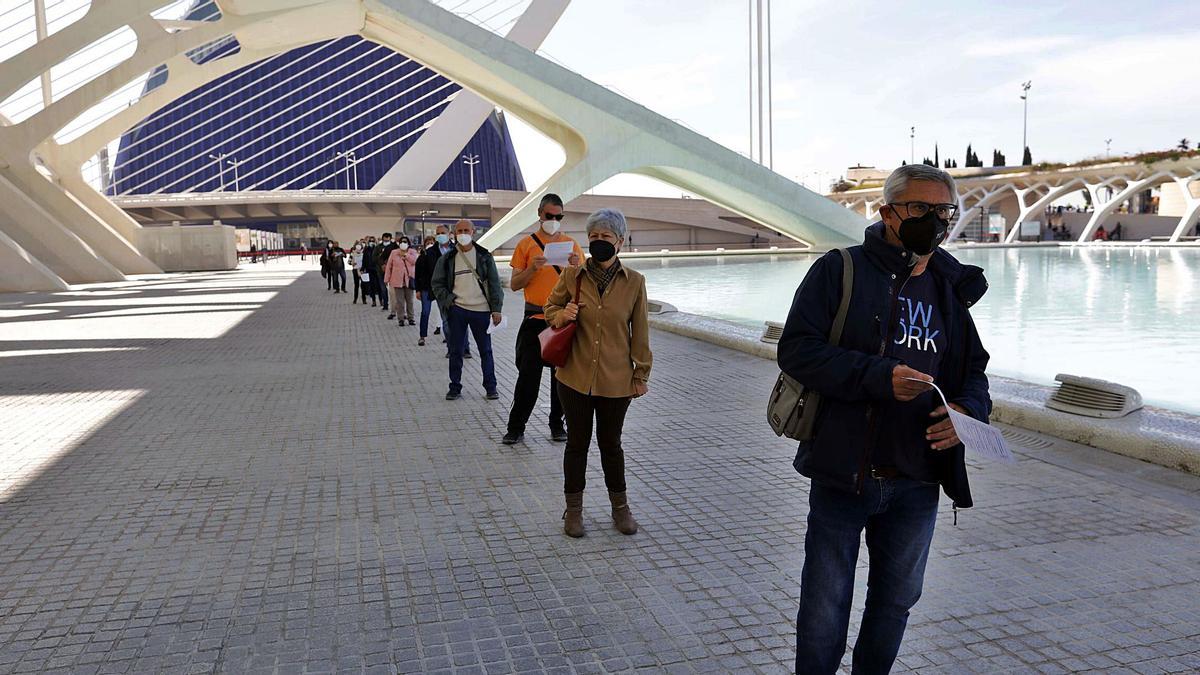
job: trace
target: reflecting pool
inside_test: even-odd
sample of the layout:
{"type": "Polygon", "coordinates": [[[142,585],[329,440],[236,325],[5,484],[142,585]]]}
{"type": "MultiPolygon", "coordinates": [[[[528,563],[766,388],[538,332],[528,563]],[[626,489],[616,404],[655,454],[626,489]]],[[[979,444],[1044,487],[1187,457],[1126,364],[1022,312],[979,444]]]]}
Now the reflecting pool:
{"type": "MultiPolygon", "coordinates": [[[[1200,414],[1200,250],[1169,248],[1102,248],[957,249],[951,252],[962,261],[984,268],[991,290],[972,311],[992,359],[989,372],[1042,384],[1053,384],[1055,374],[1062,372],[1110,380],[1137,388],[1149,404],[1200,414]]],[[[765,320],[785,321],[795,289],[816,256],[783,255],[779,256],[629,260],[628,264],[646,275],[650,297],[676,305],[681,311],[712,316],[760,327],[765,320]]]]}

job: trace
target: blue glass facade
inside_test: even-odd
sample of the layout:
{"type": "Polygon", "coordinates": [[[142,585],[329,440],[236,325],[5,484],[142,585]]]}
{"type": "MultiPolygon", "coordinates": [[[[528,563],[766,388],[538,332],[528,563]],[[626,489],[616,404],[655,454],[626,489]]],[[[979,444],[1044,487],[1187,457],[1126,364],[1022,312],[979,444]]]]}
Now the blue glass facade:
{"type": "MultiPolygon", "coordinates": [[[[419,137],[425,124],[436,119],[460,87],[385,46],[352,36],[302,47],[243,68],[201,88],[163,108],[122,137],[112,175],[109,194],[143,194],[243,190],[371,188],[419,137]],[[358,162],[351,177],[343,153],[350,151],[358,162]]],[[[525,190],[525,185],[508,130],[501,116],[493,113],[459,154],[476,154],[482,160],[475,168],[475,188],[480,192],[490,189],[525,190]]],[[[467,192],[471,183],[467,165],[455,160],[432,189],[467,192]]],[[[237,52],[238,44],[231,36],[191,52],[193,61],[206,62],[237,52]]],[[[147,80],[147,91],[162,84],[170,74],[160,69],[147,80]]]]}

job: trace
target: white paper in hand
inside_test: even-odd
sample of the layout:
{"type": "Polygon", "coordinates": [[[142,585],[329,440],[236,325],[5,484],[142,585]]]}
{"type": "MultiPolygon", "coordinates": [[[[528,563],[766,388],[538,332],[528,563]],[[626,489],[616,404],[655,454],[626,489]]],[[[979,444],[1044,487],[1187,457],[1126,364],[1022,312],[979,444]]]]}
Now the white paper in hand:
{"type": "Polygon", "coordinates": [[[1000,430],[961,413],[951,408],[942,391],[933,383],[913,378],[904,378],[910,380],[927,384],[937,392],[949,414],[949,418],[959,439],[967,450],[973,454],[983,458],[1008,463],[1016,461],[1004,440],[1000,430]]]}
{"type": "Polygon", "coordinates": [[[566,241],[564,242],[554,242],[546,244],[545,250],[543,254],[547,260],[547,264],[560,267],[564,267],[569,265],[569,259],[575,245],[573,241],[566,241]]]}
{"type": "Polygon", "coordinates": [[[360,277],[362,282],[369,282],[371,277],[369,273],[365,272],[361,272],[360,277]]]}
{"type": "Polygon", "coordinates": [[[497,324],[490,324],[486,331],[489,335],[506,328],[508,324],[507,316],[502,316],[501,321],[497,324]]]}

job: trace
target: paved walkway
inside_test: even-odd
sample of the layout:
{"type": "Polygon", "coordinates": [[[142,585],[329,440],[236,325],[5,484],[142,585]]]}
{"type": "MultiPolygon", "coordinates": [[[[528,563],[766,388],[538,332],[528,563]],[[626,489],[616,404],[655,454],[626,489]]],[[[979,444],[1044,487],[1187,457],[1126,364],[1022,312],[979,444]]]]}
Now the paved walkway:
{"type": "MultiPolygon", "coordinates": [[[[561,536],[561,450],[535,425],[525,446],[499,446],[514,376],[511,329],[496,346],[503,400],[485,402],[474,360],[463,400],[447,405],[441,346],[415,347],[416,330],[385,322],[380,312],[328,294],[320,277],[275,264],[231,273],[182,275],[61,294],[0,297],[0,672],[549,672],[788,672],[791,662],[808,485],[790,469],[792,448],[769,433],[761,411],[773,364],[672,335],[655,333],[652,394],[634,404],[626,432],[631,500],[644,531],[626,538],[607,528],[598,461],[589,475],[585,539],[561,536]]],[[[914,612],[898,669],[924,672],[1196,672],[1200,662],[1200,479],[1009,429],[1022,446],[1013,468],[975,467],[977,508],[961,513],[957,528],[944,500],[929,566],[926,595],[914,612]]]]}

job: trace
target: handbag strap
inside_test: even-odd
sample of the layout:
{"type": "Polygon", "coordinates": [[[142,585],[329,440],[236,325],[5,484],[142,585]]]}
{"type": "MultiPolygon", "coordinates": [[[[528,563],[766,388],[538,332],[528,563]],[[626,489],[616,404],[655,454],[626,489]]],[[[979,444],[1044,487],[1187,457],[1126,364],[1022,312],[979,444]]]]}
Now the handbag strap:
{"type": "Polygon", "coordinates": [[[843,259],[842,290],[839,307],[830,331],[829,343],[836,346],[840,341],[846,320],[853,288],[854,269],[852,259],[848,249],[838,249],[843,259]]]}
{"type": "MultiPolygon", "coordinates": [[[[536,232],[535,232],[530,235],[533,240],[543,253],[546,247],[536,232]]],[[[562,272],[562,268],[556,265],[552,265],[552,266],[556,273],[561,274],[562,272]]]]}
{"type": "Polygon", "coordinates": [[[582,268],[577,268],[576,281],[576,286],[574,298],[574,302],[577,306],[579,304],[583,274],[582,268]]]}

